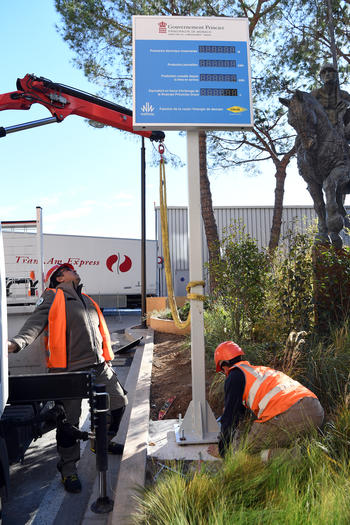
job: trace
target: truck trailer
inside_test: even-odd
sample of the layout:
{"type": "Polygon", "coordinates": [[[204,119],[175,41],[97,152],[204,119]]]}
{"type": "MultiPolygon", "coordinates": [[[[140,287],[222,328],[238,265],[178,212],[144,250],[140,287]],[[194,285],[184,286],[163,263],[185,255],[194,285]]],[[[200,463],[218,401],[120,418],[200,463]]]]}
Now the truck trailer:
{"type": "MultiPolygon", "coordinates": [[[[126,308],[141,307],[141,241],[137,239],[51,234],[43,234],[43,266],[45,275],[50,268],[57,264],[67,263],[72,264],[79,274],[84,285],[84,291],[100,304],[100,308],[126,308]]],[[[8,228],[3,233],[6,275],[6,290],[9,312],[19,311],[20,307],[25,307],[30,310],[36,303],[40,294],[39,283],[37,242],[35,238],[35,233],[14,231],[8,228]]],[[[157,269],[157,242],[149,239],[146,243],[146,295],[156,295],[157,285],[156,281],[157,269]]]]}

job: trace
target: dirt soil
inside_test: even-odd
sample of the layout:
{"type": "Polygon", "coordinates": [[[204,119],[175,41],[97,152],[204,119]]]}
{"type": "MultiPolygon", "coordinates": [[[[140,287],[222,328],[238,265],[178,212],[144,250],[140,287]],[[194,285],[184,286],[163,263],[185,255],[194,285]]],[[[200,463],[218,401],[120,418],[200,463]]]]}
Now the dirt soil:
{"type": "MultiPolygon", "coordinates": [[[[190,348],[185,343],[189,340],[184,336],[154,332],[154,350],[151,383],[151,420],[158,420],[159,411],[161,410],[169,398],[176,396],[168,411],[162,419],[176,419],[179,414],[185,415],[188,406],[192,398],[191,352],[190,348]]],[[[207,371],[206,376],[206,382],[207,400],[209,388],[213,377],[213,372],[207,371]]],[[[214,412],[218,412],[213,406],[214,412]]]]}

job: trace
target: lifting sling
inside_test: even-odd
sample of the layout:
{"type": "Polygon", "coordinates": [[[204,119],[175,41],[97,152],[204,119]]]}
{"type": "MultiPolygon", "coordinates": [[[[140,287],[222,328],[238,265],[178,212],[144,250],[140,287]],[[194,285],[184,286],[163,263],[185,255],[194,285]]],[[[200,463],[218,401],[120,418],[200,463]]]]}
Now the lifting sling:
{"type": "MultiPolygon", "coordinates": [[[[160,213],[162,238],[164,265],[168,296],[169,305],[175,325],[178,329],[186,329],[190,324],[191,320],[190,313],[185,321],[181,321],[178,311],[175,298],[172,279],[171,264],[170,257],[168,228],[167,211],[166,181],[165,172],[165,164],[163,156],[164,150],[164,146],[161,142],[158,148],[160,155],[160,213]]],[[[204,281],[190,281],[186,287],[188,300],[199,300],[204,301],[205,297],[204,295],[190,293],[191,288],[199,285],[204,286],[204,281]]]]}

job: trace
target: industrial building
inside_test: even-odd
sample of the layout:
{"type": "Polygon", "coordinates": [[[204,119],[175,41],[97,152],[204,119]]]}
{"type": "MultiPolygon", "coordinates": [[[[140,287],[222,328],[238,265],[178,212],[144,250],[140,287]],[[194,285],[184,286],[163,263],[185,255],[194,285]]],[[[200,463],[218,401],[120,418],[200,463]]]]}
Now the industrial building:
{"type": "MultiPolygon", "coordinates": [[[[176,296],[186,296],[186,285],[189,281],[188,220],[187,207],[168,207],[169,246],[173,279],[174,291],[176,296]]],[[[266,248],[269,242],[273,216],[273,206],[242,206],[238,207],[213,207],[220,240],[223,236],[223,230],[239,220],[245,227],[245,232],[257,241],[258,248],[266,248]]],[[[281,239],[289,231],[298,228],[302,232],[316,220],[316,214],[313,206],[285,206],[283,209],[281,235],[281,239]]],[[[155,224],[156,238],[158,245],[158,260],[157,287],[159,296],[167,296],[167,291],[164,268],[162,262],[163,254],[160,215],[160,208],[155,206],[155,224]]],[[[202,223],[202,235],[203,257],[204,263],[208,261],[208,253],[205,232],[202,223]]],[[[344,235],[344,242],[348,243],[344,235]]]]}

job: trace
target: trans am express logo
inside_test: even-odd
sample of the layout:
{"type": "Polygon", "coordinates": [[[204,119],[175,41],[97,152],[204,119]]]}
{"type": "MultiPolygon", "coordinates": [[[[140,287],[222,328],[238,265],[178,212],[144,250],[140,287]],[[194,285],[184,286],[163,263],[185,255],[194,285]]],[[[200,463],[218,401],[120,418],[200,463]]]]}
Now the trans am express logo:
{"type": "Polygon", "coordinates": [[[121,257],[119,253],[118,254],[114,254],[110,256],[106,259],[106,265],[109,271],[113,272],[116,271],[116,273],[122,272],[123,273],[127,272],[131,269],[132,265],[132,261],[131,260],[128,256],[124,254],[124,258],[123,262],[119,262],[121,261],[121,257]]]}
{"type": "Polygon", "coordinates": [[[141,110],[141,114],[144,115],[152,115],[154,111],[154,107],[148,102],[146,102],[146,103],[142,105],[141,110]]]}
{"type": "Polygon", "coordinates": [[[226,109],[229,111],[233,113],[240,113],[247,110],[247,108],[245,108],[237,106],[233,106],[229,108],[226,109]]]}
{"type": "Polygon", "coordinates": [[[159,33],[163,34],[166,33],[167,33],[167,23],[163,21],[164,22],[159,22],[158,25],[159,29],[159,33]]]}

